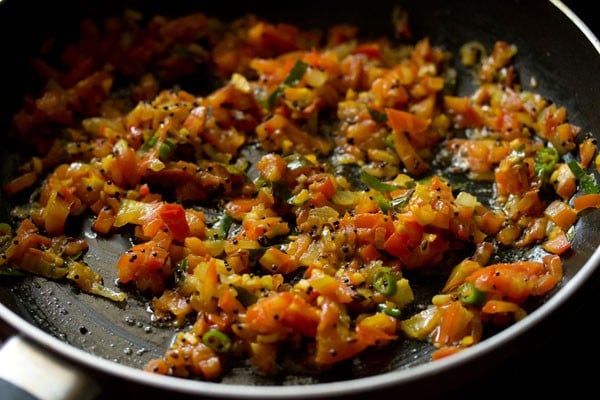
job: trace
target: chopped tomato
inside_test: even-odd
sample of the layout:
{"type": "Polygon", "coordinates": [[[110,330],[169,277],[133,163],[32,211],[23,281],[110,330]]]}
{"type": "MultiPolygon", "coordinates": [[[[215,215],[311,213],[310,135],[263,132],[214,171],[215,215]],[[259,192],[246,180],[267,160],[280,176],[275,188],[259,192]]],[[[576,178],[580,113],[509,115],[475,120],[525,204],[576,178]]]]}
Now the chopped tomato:
{"type": "Polygon", "coordinates": [[[172,273],[168,250],[164,246],[153,240],[133,246],[130,250],[121,256],[117,262],[118,276],[119,280],[123,283],[134,282],[136,287],[142,291],[148,290],[155,294],[161,293],[166,288],[167,282],[172,273]]]}
{"type": "MultiPolygon", "coordinates": [[[[289,356],[322,370],[407,337],[429,342],[437,348],[431,359],[446,358],[527,315],[531,297],[551,295],[563,278],[562,256],[579,251],[572,244],[578,221],[600,205],[595,173],[600,161],[595,140],[568,121],[567,109],[519,84],[514,44],[496,40],[488,53],[479,42],[461,48],[463,67],[476,67],[473,93],[454,95],[453,54],[425,37],[410,46],[384,37],[361,37],[357,26],[343,23],[326,31],[310,30],[248,14],[226,22],[200,12],[177,16],[145,16],[127,9],[121,17],[81,21],[81,35],[64,48],[45,48],[31,63],[43,84],[25,97],[12,119],[14,139],[35,155],[7,171],[3,192],[15,206],[0,223],[0,275],[31,273],[73,284],[85,292],[121,303],[127,290],[151,297],[152,320],[171,323],[179,331],[162,356],[147,363],[148,372],[218,381],[230,367],[246,360],[263,374],[282,372],[289,356]],[[113,234],[131,245],[114,263],[122,293],[103,286],[101,275],[85,263],[86,239],[100,245],[113,234]],[[198,95],[184,87],[201,74],[208,92],[198,95]],[[408,305],[426,295],[433,295],[425,308],[408,305]],[[441,281],[446,283],[428,294],[421,290],[441,281]]],[[[409,33],[406,16],[393,16],[397,33],[409,33]]]]}
{"type": "Polygon", "coordinates": [[[282,292],[260,299],[254,304],[248,307],[246,314],[246,321],[251,328],[258,332],[266,334],[277,332],[286,333],[297,331],[306,336],[314,337],[316,333],[320,318],[318,309],[310,305],[300,296],[287,292],[282,292]]]}

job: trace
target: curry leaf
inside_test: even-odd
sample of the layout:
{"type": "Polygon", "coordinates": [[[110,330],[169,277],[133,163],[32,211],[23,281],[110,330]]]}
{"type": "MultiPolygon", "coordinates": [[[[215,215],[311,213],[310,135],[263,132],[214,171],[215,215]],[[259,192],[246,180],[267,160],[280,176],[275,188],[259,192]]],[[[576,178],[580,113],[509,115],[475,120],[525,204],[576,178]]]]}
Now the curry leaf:
{"type": "Polygon", "coordinates": [[[600,188],[593,174],[587,173],[585,171],[579,164],[576,160],[572,160],[567,163],[569,167],[579,182],[581,189],[587,194],[600,193],[600,188]]]}

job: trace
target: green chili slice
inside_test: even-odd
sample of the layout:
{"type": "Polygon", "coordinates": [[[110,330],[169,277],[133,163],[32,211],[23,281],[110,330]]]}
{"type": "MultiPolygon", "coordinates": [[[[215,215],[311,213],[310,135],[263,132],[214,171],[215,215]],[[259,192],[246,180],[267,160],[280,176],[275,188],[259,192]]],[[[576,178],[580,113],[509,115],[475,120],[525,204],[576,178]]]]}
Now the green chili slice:
{"type": "Polygon", "coordinates": [[[395,307],[391,307],[383,303],[379,303],[377,307],[379,311],[381,311],[390,316],[395,317],[400,317],[401,315],[401,311],[399,308],[395,307]]]}
{"type": "Polygon", "coordinates": [[[559,160],[559,156],[558,152],[555,148],[551,147],[545,147],[545,148],[538,150],[535,155],[534,162],[534,168],[537,176],[546,176],[552,172],[555,166],[559,160]]]}
{"type": "Polygon", "coordinates": [[[391,273],[383,270],[379,270],[374,276],[373,281],[373,286],[375,290],[384,295],[389,296],[395,293],[397,288],[395,279],[391,273]]]}
{"type": "Polygon", "coordinates": [[[219,330],[215,329],[209,329],[202,337],[203,343],[214,351],[218,353],[224,353],[228,352],[231,348],[231,339],[224,333],[219,330]]]}
{"type": "Polygon", "coordinates": [[[466,304],[473,305],[482,305],[486,300],[487,295],[485,291],[480,290],[471,282],[465,282],[458,288],[458,299],[462,302],[466,304]]]}

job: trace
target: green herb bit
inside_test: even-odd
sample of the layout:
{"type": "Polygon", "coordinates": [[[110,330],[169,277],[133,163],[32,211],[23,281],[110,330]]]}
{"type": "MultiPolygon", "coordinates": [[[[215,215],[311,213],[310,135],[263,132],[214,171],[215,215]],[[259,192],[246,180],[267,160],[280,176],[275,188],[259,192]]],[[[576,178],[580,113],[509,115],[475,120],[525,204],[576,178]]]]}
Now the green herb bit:
{"type": "Polygon", "coordinates": [[[443,94],[455,94],[457,91],[458,74],[456,69],[452,68],[448,68],[444,75],[444,86],[442,90],[443,94]]]}
{"type": "Polygon", "coordinates": [[[218,229],[220,236],[220,238],[226,238],[230,228],[233,222],[233,218],[229,215],[225,213],[213,224],[213,228],[218,229]]]}
{"type": "Polygon", "coordinates": [[[315,165],[304,156],[298,153],[294,153],[290,155],[283,158],[287,164],[287,168],[292,171],[300,168],[307,167],[315,165]]]}
{"type": "Polygon", "coordinates": [[[398,211],[408,204],[410,198],[415,191],[412,189],[401,195],[395,198],[389,200],[382,195],[378,193],[374,198],[382,211],[385,213],[392,209],[398,211]]]}
{"type": "Polygon", "coordinates": [[[179,44],[175,46],[174,46],[172,50],[171,49],[171,54],[176,56],[185,57],[190,55],[190,53],[188,49],[184,46],[179,44]]]}
{"type": "Polygon", "coordinates": [[[511,155],[515,157],[521,158],[521,159],[525,157],[526,155],[526,148],[525,144],[520,144],[519,146],[512,151],[511,155]]]}
{"type": "Polygon", "coordinates": [[[576,160],[572,160],[567,163],[569,167],[575,176],[578,180],[581,188],[586,194],[593,194],[600,193],[600,187],[596,181],[595,176],[590,173],[586,173],[584,169],[583,170],[576,160]]]}
{"type": "Polygon", "coordinates": [[[235,285],[233,287],[237,293],[236,299],[244,306],[247,307],[253,304],[258,300],[258,296],[241,286],[235,285]]]}
{"type": "Polygon", "coordinates": [[[379,194],[377,194],[374,198],[381,210],[385,213],[386,213],[392,208],[390,200],[386,199],[383,195],[379,194]]]}
{"type": "Polygon", "coordinates": [[[154,135],[144,142],[140,148],[140,149],[142,152],[146,152],[150,150],[156,143],[158,139],[158,135],[154,135]]]}
{"type": "Polygon", "coordinates": [[[290,204],[293,204],[293,200],[294,196],[289,186],[286,182],[272,182],[271,184],[272,192],[275,196],[290,204]]]}
{"type": "Polygon", "coordinates": [[[12,226],[7,223],[0,223],[0,249],[4,249],[8,244],[11,241],[13,233],[12,226]]]}
{"type": "Polygon", "coordinates": [[[24,271],[16,269],[6,266],[0,266],[0,277],[21,277],[27,275],[24,271]]]}
{"type": "Polygon", "coordinates": [[[187,258],[184,258],[176,264],[174,277],[174,281],[176,284],[178,286],[184,282],[186,278],[186,273],[188,272],[189,262],[187,258]]]}
{"type": "Polygon", "coordinates": [[[283,82],[285,85],[293,87],[299,84],[302,78],[308,67],[308,64],[298,59],[283,82]]]}
{"type": "Polygon", "coordinates": [[[386,122],[388,118],[386,113],[382,112],[379,111],[370,107],[368,107],[368,111],[371,117],[374,121],[378,123],[382,123],[386,122]]]}
{"type": "Polygon", "coordinates": [[[159,158],[162,162],[166,160],[172,155],[175,150],[177,146],[177,145],[174,141],[167,139],[162,143],[160,144],[158,152],[159,158]]]}
{"type": "Polygon", "coordinates": [[[414,192],[413,188],[402,195],[395,198],[390,201],[390,204],[392,208],[397,210],[402,208],[407,205],[410,199],[410,198],[414,192]]]}
{"type": "Polygon", "coordinates": [[[285,79],[268,97],[267,102],[267,106],[269,110],[273,109],[278,99],[283,95],[285,86],[293,87],[299,84],[309,65],[301,60],[297,60],[285,79]]]}
{"type": "Polygon", "coordinates": [[[390,134],[386,136],[385,141],[387,147],[395,150],[393,139],[393,135],[391,134],[390,134]]]}
{"type": "Polygon", "coordinates": [[[280,85],[270,94],[267,100],[267,106],[269,110],[273,109],[277,101],[283,94],[283,86],[280,85]]]}
{"type": "Polygon", "coordinates": [[[2,222],[1,224],[0,222],[0,236],[11,236],[12,234],[12,228],[10,224],[2,222]]]}
{"type": "Polygon", "coordinates": [[[402,186],[385,183],[380,181],[379,179],[363,170],[360,170],[360,181],[366,185],[370,188],[383,192],[391,191],[404,188],[402,186]]]}
{"type": "Polygon", "coordinates": [[[183,258],[177,265],[176,270],[178,271],[187,272],[189,264],[188,260],[187,258],[183,258]]]}

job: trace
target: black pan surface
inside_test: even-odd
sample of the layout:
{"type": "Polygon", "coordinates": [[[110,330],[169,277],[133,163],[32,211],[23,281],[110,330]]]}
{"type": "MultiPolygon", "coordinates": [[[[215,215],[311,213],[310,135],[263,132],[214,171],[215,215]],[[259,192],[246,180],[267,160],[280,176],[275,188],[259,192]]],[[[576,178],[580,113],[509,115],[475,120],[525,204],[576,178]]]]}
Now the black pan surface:
{"type": "MultiPolygon", "coordinates": [[[[565,326],[580,323],[573,317],[594,318],[578,303],[599,297],[588,294],[598,287],[598,271],[600,235],[600,212],[593,212],[578,223],[573,255],[565,261],[565,278],[559,289],[523,323],[512,327],[456,362],[439,368],[431,367],[429,361],[432,348],[424,343],[404,342],[392,351],[369,353],[358,362],[348,363],[326,375],[295,374],[273,379],[264,377],[243,366],[236,368],[218,384],[183,382],[175,378],[148,377],[138,371],[148,360],[162,355],[173,334],[172,329],[152,325],[146,299],[130,297],[126,305],[120,306],[100,298],[76,292],[71,286],[36,277],[0,281],[0,301],[8,310],[0,309],[3,319],[7,314],[11,327],[6,332],[17,330],[70,359],[78,366],[90,370],[105,387],[105,399],[117,392],[143,392],[146,398],[158,398],[174,391],[182,395],[205,394],[218,397],[331,397],[353,393],[365,399],[363,392],[392,389],[400,382],[408,392],[430,395],[453,389],[460,390],[459,384],[471,381],[520,352],[544,345],[540,338],[550,331],[565,329],[565,334],[572,334],[565,326]],[[260,391],[262,385],[291,386],[292,391],[260,391]],[[239,387],[246,384],[258,387],[258,392],[239,387]],[[293,386],[311,385],[297,390],[297,396],[293,396],[293,386]]],[[[545,1],[518,1],[499,2],[422,0],[400,2],[408,10],[415,37],[429,35],[433,43],[444,45],[455,54],[463,43],[476,39],[489,46],[498,38],[516,44],[519,49],[517,67],[523,83],[535,76],[539,84],[535,91],[569,109],[569,120],[600,140],[599,87],[591,75],[600,71],[599,49],[555,4],[545,1]]],[[[77,19],[81,15],[99,16],[116,11],[123,2],[106,2],[95,4],[64,2],[37,4],[33,14],[28,1],[7,0],[0,8],[2,44],[14,56],[2,59],[3,83],[7,95],[3,96],[2,123],[19,104],[21,94],[35,84],[25,78],[27,71],[25,59],[37,41],[55,32],[59,35],[77,35],[77,19]],[[9,35],[7,19],[24,21],[21,29],[35,33],[27,38],[9,35]]],[[[146,12],[179,13],[196,7],[216,16],[240,15],[247,11],[304,26],[325,27],[334,21],[358,24],[364,31],[377,35],[390,33],[389,17],[394,1],[383,1],[361,5],[340,7],[340,2],[306,2],[282,8],[274,8],[262,2],[239,5],[235,7],[189,1],[146,3],[140,1],[126,3],[146,12]]],[[[81,223],[91,248],[84,260],[104,276],[107,286],[114,285],[115,276],[114,264],[126,245],[124,241],[99,237],[93,234],[85,220],[81,223]]],[[[8,174],[15,164],[18,150],[7,143],[2,175],[8,174]]],[[[579,332],[565,339],[566,347],[584,353],[588,347],[572,346],[576,342],[588,342],[590,337],[579,332]]],[[[465,75],[459,83],[459,93],[470,93],[469,80],[465,75]]],[[[595,307],[592,312],[597,319],[600,315],[595,307]]],[[[7,208],[5,204],[0,212],[6,214],[7,208]]]]}

